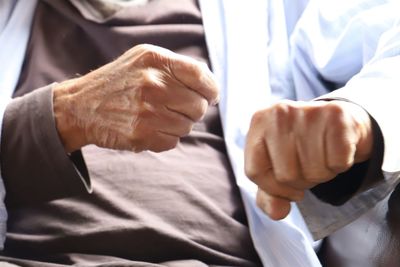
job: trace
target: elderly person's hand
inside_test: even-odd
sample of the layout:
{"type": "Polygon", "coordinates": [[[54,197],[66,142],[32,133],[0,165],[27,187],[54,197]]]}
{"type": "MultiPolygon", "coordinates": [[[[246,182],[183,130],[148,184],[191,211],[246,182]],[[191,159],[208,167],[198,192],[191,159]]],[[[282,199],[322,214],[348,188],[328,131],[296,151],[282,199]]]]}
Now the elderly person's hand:
{"type": "Polygon", "coordinates": [[[290,201],[298,201],[303,198],[305,190],[309,189],[318,184],[331,180],[340,173],[346,171],[355,163],[365,161],[370,157],[373,141],[370,118],[367,112],[356,104],[343,101],[328,101],[298,102],[286,101],[257,112],[253,117],[248,135],[245,152],[245,170],[248,177],[258,185],[257,205],[273,219],[281,219],[287,216],[290,210],[290,201]]]}
{"type": "Polygon", "coordinates": [[[63,82],[54,87],[54,111],[57,129],[67,152],[74,151],[87,144],[94,144],[101,147],[139,152],[145,150],[149,150],[158,152],[174,148],[181,137],[187,135],[191,130],[194,123],[203,117],[209,104],[216,104],[218,97],[218,90],[212,74],[205,64],[162,48],[150,45],[138,45],[129,50],[114,61],[81,77],[63,82]]]}

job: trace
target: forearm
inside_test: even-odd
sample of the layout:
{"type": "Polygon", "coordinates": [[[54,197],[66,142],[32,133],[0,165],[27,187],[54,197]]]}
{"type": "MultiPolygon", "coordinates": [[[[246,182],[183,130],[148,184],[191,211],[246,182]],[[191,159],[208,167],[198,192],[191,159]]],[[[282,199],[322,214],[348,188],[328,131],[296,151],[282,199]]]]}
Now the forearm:
{"type": "Polygon", "coordinates": [[[1,168],[7,194],[5,202],[9,205],[22,205],[40,201],[46,201],[71,195],[85,193],[90,189],[90,183],[84,163],[75,165],[83,167],[79,172],[66,152],[56,129],[53,111],[52,84],[19,98],[12,100],[6,109],[4,116],[1,143],[1,168]]]}
{"type": "MultiPolygon", "coordinates": [[[[397,73],[400,56],[380,59],[366,66],[361,73],[354,78],[343,88],[321,97],[321,99],[340,99],[356,103],[369,113],[374,122],[374,149],[364,171],[358,173],[352,177],[361,182],[337,204],[342,204],[335,207],[317,200],[310,195],[300,205],[303,215],[315,237],[322,237],[349,223],[373,207],[390,193],[400,181],[400,169],[398,148],[400,147],[399,138],[400,131],[396,123],[400,109],[398,105],[398,91],[399,77],[397,73]]],[[[342,192],[344,185],[337,187],[327,187],[321,198],[330,203],[337,201],[333,199],[326,199],[338,192],[342,192]]]]}

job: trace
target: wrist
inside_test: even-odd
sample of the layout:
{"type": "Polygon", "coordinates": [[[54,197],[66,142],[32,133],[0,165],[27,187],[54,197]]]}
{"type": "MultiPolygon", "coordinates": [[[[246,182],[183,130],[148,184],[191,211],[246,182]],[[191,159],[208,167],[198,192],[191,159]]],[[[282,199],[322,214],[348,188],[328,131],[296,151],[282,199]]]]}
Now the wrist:
{"type": "Polygon", "coordinates": [[[87,144],[85,138],[84,131],[80,128],[76,117],[73,112],[74,104],[74,96],[73,92],[76,91],[76,79],[72,79],[61,83],[53,87],[53,109],[56,128],[58,132],[60,139],[64,146],[66,152],[69,153],[77,150],[87,144]]]}

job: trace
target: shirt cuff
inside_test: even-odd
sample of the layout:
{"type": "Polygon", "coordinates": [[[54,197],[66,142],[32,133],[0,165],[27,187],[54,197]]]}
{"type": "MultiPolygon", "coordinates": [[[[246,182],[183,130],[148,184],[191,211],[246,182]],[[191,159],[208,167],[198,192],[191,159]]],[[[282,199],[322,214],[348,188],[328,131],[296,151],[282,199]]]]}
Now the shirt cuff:
{"type": "Polygon", "coordinates": [[[6,199],[6,205],[27,205],[33,202],[41,202],[83,193],[91,192],[90,178],[82,155],[80,151],[75,152],[69,156],[65,151],[57,132],[53,112],[53,85],[49,85],[33,92],[12,100],[6,108],[2,125],[1,154],[0,164],[7,194],[6,199]]]}
{"type": "MultiPolygon", "coordinates": [[[[373,137],[373,148],[371,154],[371,158],[367,161],[356,164],[347,171],[338,175],[337,177],[325,183],[320,184],[311,189],[311,192],[318,198],[323,201],[333,205],[342,205],[355,195],[370,189],[375,186],[381,181],[385,179],[381,167],[383,162],[384,144],[383,136],[379,126],[373,117],[369,114],[371,122],[373,137]]],[[[324,99],[322,98],[318,100],[337,100],[351,102],[345,99],[337,98],[324,99]]]]}

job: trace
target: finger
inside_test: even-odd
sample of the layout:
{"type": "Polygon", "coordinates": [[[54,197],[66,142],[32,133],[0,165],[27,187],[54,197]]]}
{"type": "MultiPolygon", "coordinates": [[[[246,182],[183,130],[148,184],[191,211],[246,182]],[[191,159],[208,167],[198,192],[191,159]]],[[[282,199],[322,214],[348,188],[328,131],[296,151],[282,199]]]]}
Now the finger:
{"type": "Polygon", "coordinates": [[[269,195],[261,190],[258,190],[256,199],[258,207],[264,211],[271,219],[275,220],[279,220],[284,218],[288,215],[290,211],[291,205],[289,200],[272,196],[269,195]]]}
{"type": "MultiPolygon", "coordinates": [[[[268,174],[268,176],[261,180],[258,184],[259,188],[263,190],[265,192],[272,196],[274,196],[292,201],[299,201],[303,199],[304,197],[304,190],[303,188],[309,188],[310,184],[307,184],[307,187],[303,187],[305,185],[296,183],[296,187],[282,183],[279,183],[275,177],[272,171],[268,174]]],[[[304,181],[299,181],[302,182],[304,181]]]]}
{"type": "Polygon", "coordinates": [[[148,68],[161,69],[170,73],[170,75],[187,87],[204,97],[211,104],[216,104],[218,101],[219,95],[217,83],[212,73],[209,69],[206,64],[189,57],[175,53],[167,49],[152,45],[144,44],[146,45],[138,45],[126,53],[130,54],[135,52],[139,54],[138,58],[143,69],[148,68]]]}
{"type": "Polygon", "coordinates": [[[161,107],[163,106],[170,110],[181,114],[187,117],[194,122],[198,121],[203,118],[206,112],[208,107],[208,103],[206,99],[187,87],[185,87],[180,83],[174,80],[170,79],[166,79],[164,86],[157,88],[147,88],[144,92],[146,101],[158,106],[161,107]]]}
{"type": "Polygon", "coordinates": [[[292,187],[284,184],[277,181],[271,161],[268,149],[266,145],[265,138],[266,134],[264,130],[264,123],[268,120],[265,116],[267,109],[256,113],[252,119],[249,131],[247,135],[245,150],[245,171],[247,176],[260,187],[271,194],[294,200],[299,200],[303,198],[303,192],[292,187]]]}
{"type": "Polygon", "coordinates": [[[333,172],[337,174],[343,172],[347,170],[353,165],[357,142],[355,134],[351,129],[351,125],[349,123],[348,118],[343,109],[339,106],[331,103],[328,107],[326,114],[327,114],[327,121],[329,121],[330,127],[327,127],[325,137],[326,155],[325,155],[327,167],[333,172]]]}
{"type": "Polygon", "coordinates": [[[301,181],[303,179],[297,152],[295,131],[294,126],[294,118],[296,110],[293,107],[286,104],[281,104],[274,106],[270,113],[270,120],[271,120],[266,137],[266,142],[269,155],[271,159],[273,171],[275,175],[275,179],[280,183],[291,185],[297,181],[301,181]]]}
{"type": "Polygon", "coordinates": [[[139,142],[134,142],[132,145],[132,151],[137,152],[148,150],[155,152],[161,152],[169,150],[175,148],[179,142],[179,138],[178,137],[159,132],[158,132],[153,135],[154,136],[148,136],[151,138],[148,138],[139,142]]]}
{"type": "Polygon", "coordinates": [[[296,201],[301,200],[304,196],[302,191],[277,181],[272,169],[268,153],[266,150],[263,140],[259,138],[253,138],[253,132],[249,130],[245,151],[245,171],[247,176],[261,188],[272,195],[278,196],[296,201]]]}
{"type": "Polygon", "coordinates": [[[300,166],[301,171],[304,179],[304,184],[308,184],[306,189],[310,188],[319,183],[327,181],[333,178],[335,175],[327,166],[325,162],[325,134],[326,128],[332,126],[327,124],[323,117],[323,111],[319,103],[311,103],[306,106],[303,106],[301,112],[299,112],[295,127],[297,141],[296,143],[300,166]]]}
{"type": "Polygon", "coordinates": [[[202,96],[184,85],[172,77],[167,73],[155,68],[147,68],[141,72],[140,85],[135,85],[141,88],[140,93],[135,92],[131,93],[131,102],[142,104],[145,102],[155,107],[162,107],[166,106],[169,110],[180,113],[193,121],[199,121],[204,115],[208,107],[207,100],[202,96]]]}
{"type": "Polygon", "coordinates": [[[207,100],[190,90],[186,88],[179,87],[174,90],[174,96],[168,101],[165,102],[165,106],[170,110],[182,114],[190,119],[194,122],[200,121],[206,113],[208,106],[207,100]]]}
{"type": "Polygon", "coordinates": [[[347,130],[342,126],[337,127],[332,127],[327,130],[325,142],[326,150],[326,156],[325,154],[327,168],[328,168],[334,173],[338,174],[346,171],[353,165],[354,161],[354,157],[356,149],[356,144],[349,138],[347,130]]]}
{"type": "Polygon", "coordinates": [[[146,150],[151,150],[157,152],[174,148],[180,137],[187,135],[191,130],[193,123],[190,119],[178,113],[170,111],[164,107],[160,108],[155,108],[147,103],[146,105],[142,105],[142,109],[139,114],[135,119],[131,121],[130,130],[120,134],[125,136],[126,139],[130,140],[132,150],[136,152],[146,150]]]}
{"type": "Polygon", "coordinates": [[[362,162],[368,160],[370,157],[373,145],[372,122],[370,116],[366,110],[360,106],[351,102],[343,101],[333,101],[331,102],[341,106],[344,111],[348,116],[351,127],[355,134],[355,138],[357,141],[356,150],[354,158],[354,163],[362,162]]]}
{"type": "Polygon", "coordinates": [[[158,132],[173,136],[180,137],[185,136],[189,134],[191,130],[193,125],[193,121],[187,117],[178,112],[172,111],[165,107],[160,107],[162,108],[157,108],[154,112],[154,114],[150,114],[146,119],[143,114],[143,122],[142,126],[145,130],[158,132]]]}
{"type": "Polygon", "coordinates": [[[213,105],[219,102],[219,93],[217,84],[214,76],[205,63],[202,63],[191,58],[175,54],[175,55],[168,60],[170,61],[169,65],[171,72],[176,79],[186,86],[202,96],[207,99],[208,103],[213,105]]]}
{"type": "Polygon", "coordinates": [[[249,130],[247,134],[245,148],[245,156],[244,160],[245,164],[245,172],[248,178],[258,185],[264,181],[272,168],[272,166],[268,152],[265,142],[264,135],[264,118],[262,112],[256,112],[252,118],[249,130]]]}
{"type": "MultiPolygon", "coordinates": [[[[288,198],[293,198],[302,197],[296,189],[302,189],[312,187],[314,184],[309,183],[300,179],[291,181],[291,185],[286,185],[276,179],[268,148],[266,144],[270,139],[271,134],[279,135],[279,133],[273,132],[273,128],[276,128],[275,122],[270,123],[269,119],[271,118],[270,109],[265,109],[257,112],[253,115],[246,141],[245,152],[245,171],[247,176],[260,187],[266,190],[270,189],[275,194],[284,196],[288,198]]],[[[283,165],[282,167],[284,175],[288,170],[289,172],[288,166],[283,165]]]]}

